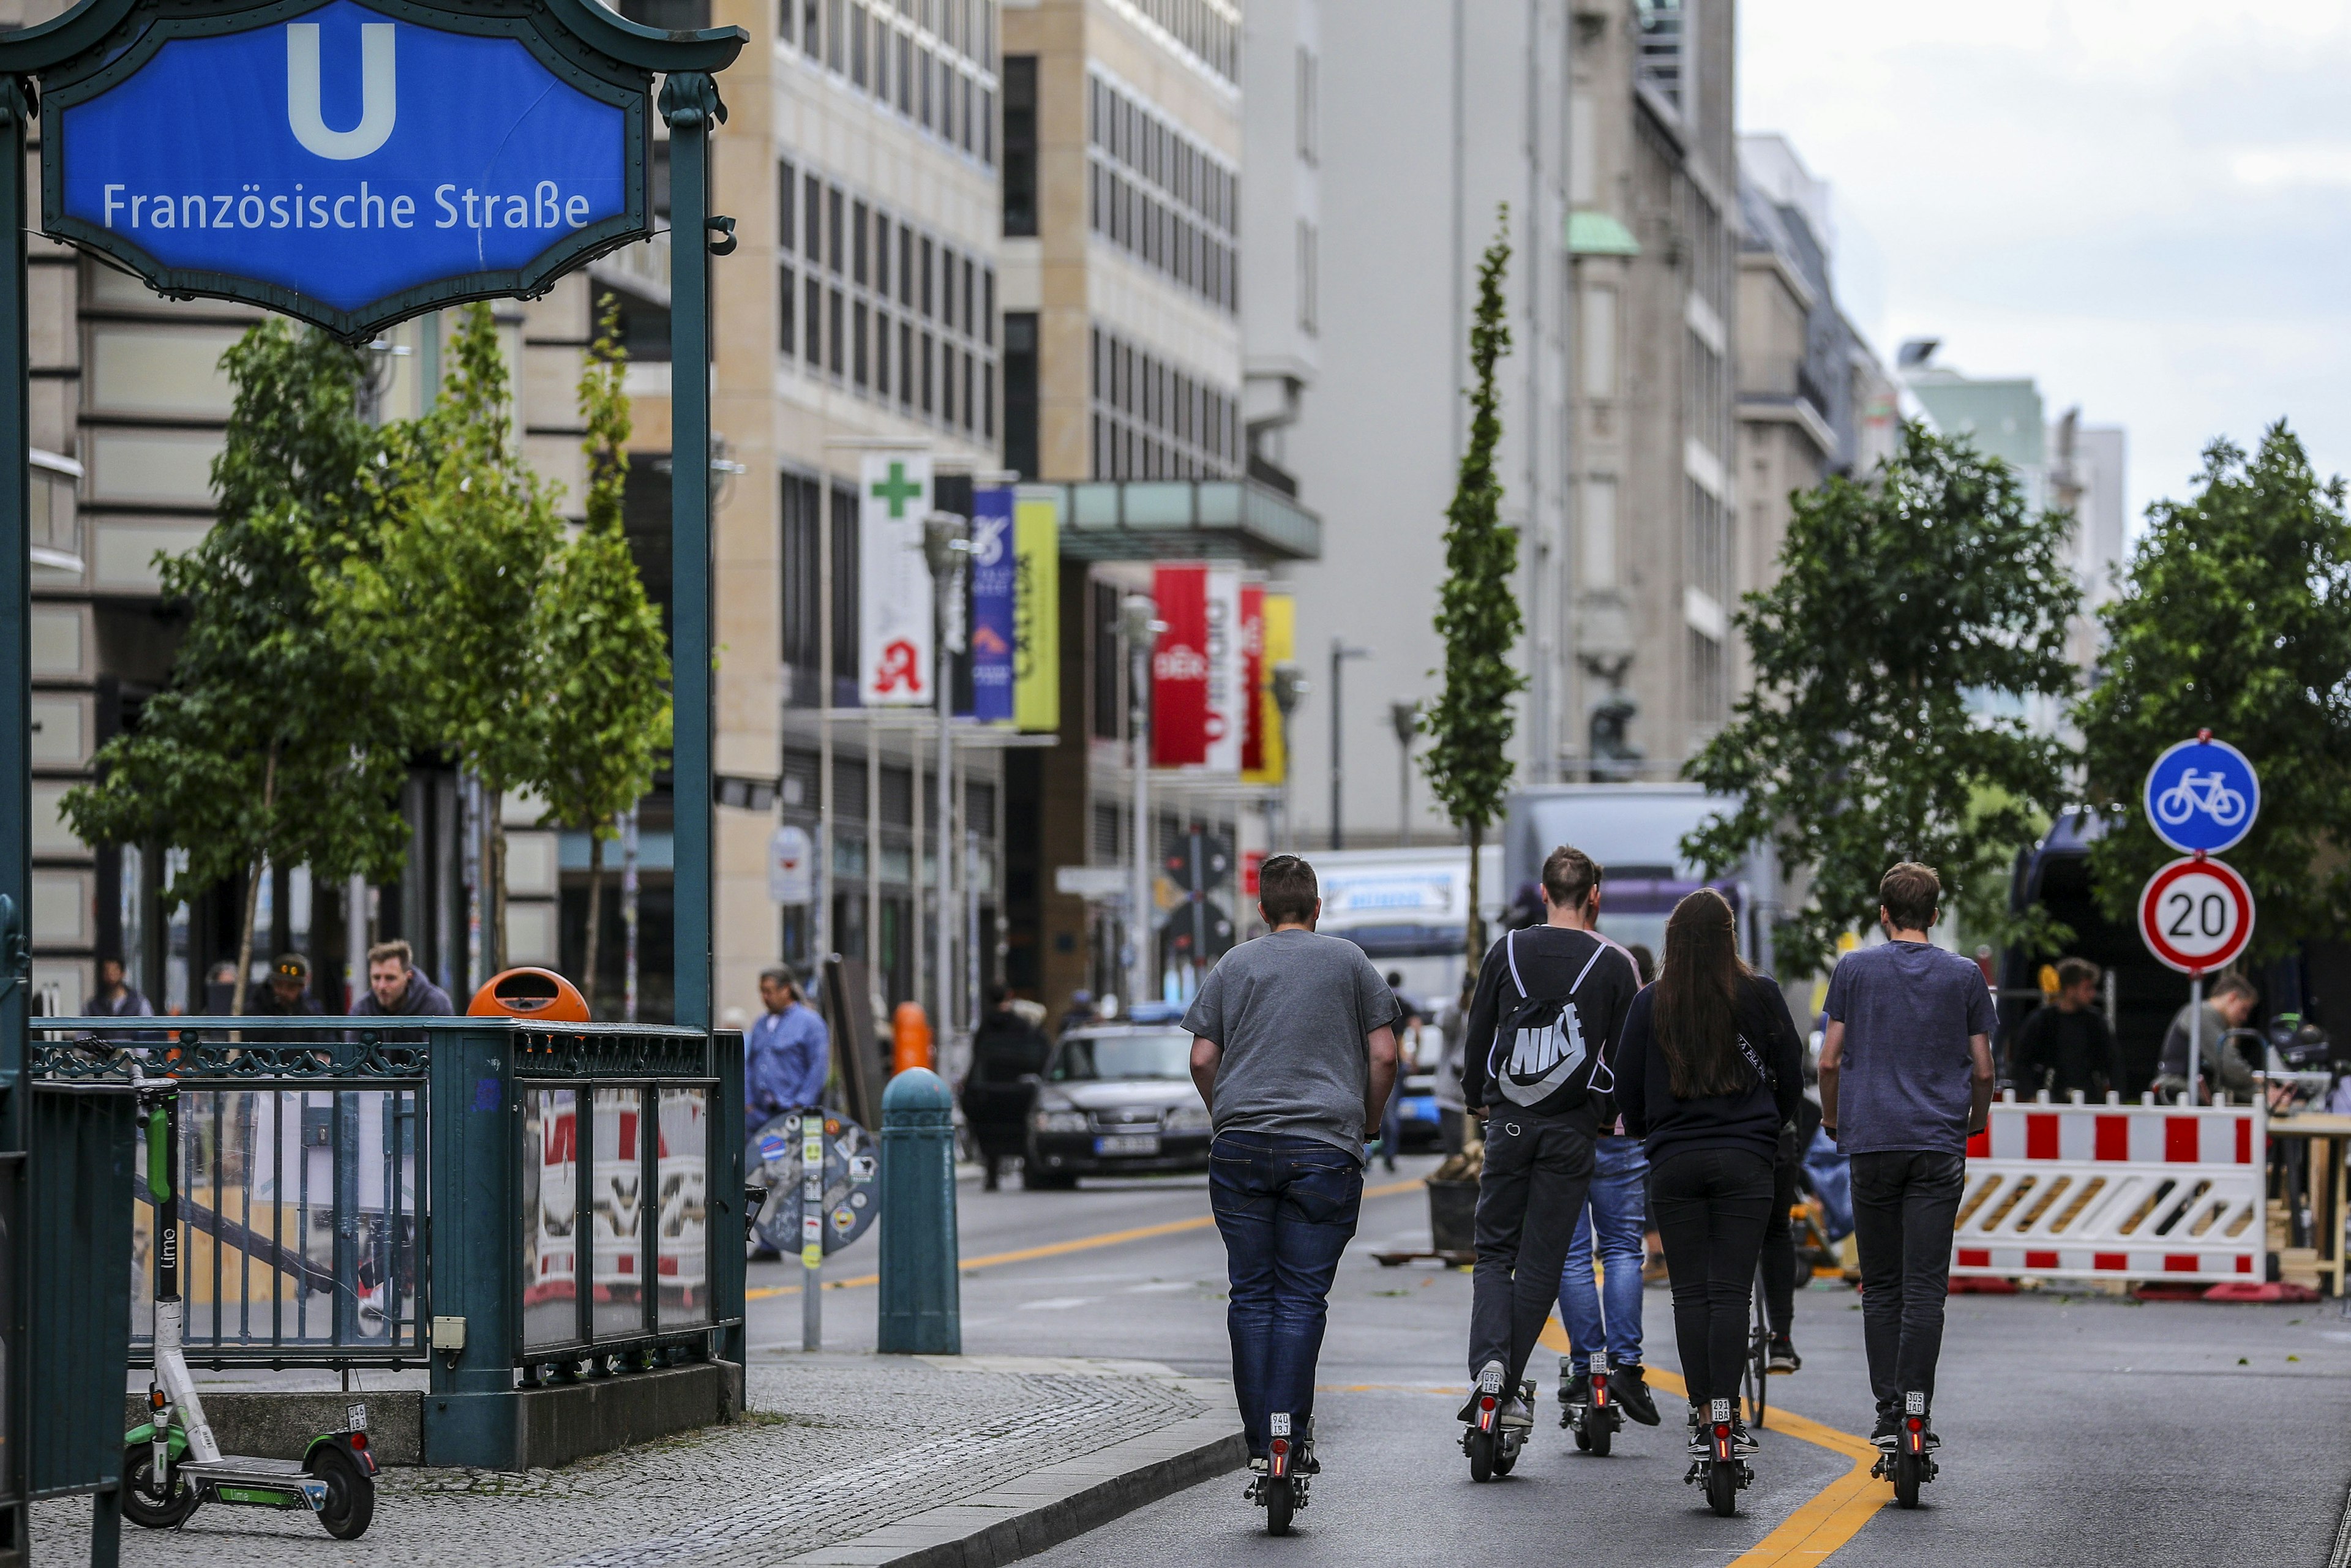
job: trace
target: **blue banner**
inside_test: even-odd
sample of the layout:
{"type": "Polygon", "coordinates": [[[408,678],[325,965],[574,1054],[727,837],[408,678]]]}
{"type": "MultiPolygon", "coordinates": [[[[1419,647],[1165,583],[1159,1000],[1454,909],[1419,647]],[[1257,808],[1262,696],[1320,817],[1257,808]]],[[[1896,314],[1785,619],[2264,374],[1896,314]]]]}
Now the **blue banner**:
{"type": "Polygon", "coordinates": [[[346,313],[450,280],[530,274],[552,258],[612,234],[608,221],[631,214],[631,116],[624,90],[600,84],[596,92],[557,74],[517,38],[452,32],[336,0],[288,21],[227,34],[178,34],[171,23],[97,81],[89,96],[68,89],[59,123],[62,210],[47,216],[71,237],[152,263],[141,270],[271,284],[346,313]]]}
{"type": "Polygon", "coordinates": [[[1012,533],[1014,493],[1010,487],[979,487],[975,490],[972,523],[971,628],[970,638],[975,719],[984,723],[1008,723],[1014,716],[1013,670],[1016,564],[1012,533]]]}

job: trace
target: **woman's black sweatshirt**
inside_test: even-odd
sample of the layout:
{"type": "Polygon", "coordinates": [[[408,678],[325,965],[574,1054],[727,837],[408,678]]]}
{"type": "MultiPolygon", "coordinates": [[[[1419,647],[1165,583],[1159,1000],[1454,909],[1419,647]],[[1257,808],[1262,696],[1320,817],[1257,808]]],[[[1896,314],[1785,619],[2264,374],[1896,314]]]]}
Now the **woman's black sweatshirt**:
{"type": "Polygon", "coordinates": [[[1628,1134],[1645,1138],[1646,1155],[1652,1165],[1674,1155],[1712,1148],[1746,1148],[1769,1162],[1776,1157],[1781,1125],[1795,1117],[1802,1093],[1802,1051],[1780,987],[1756,976],[1740,980],[1735,1013],[1740,1033],[1772,1073],[1775,1082],[1766,1086],[1741,1060],[1747,1087],[1730,1093],[1681,1101],[1670,1092],[1668,1065],[1655,1036],[1656,986],[1644,989],[1633,1002],[1612,1060],[1616,1102],[1628,1134]]]}

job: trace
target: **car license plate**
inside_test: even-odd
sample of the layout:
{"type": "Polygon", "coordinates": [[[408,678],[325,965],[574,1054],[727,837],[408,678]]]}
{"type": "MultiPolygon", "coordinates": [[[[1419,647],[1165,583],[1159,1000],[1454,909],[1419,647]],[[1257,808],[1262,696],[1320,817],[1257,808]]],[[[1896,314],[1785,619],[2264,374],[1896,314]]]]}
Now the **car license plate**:
{"type": "Polygon", "coordinates": [[[1100,1136],[1094,1140],[1095,1154],[1102,1155],[1156,1155],[1160,1149],[1160,1135],[1153,1134],[1128,1134],[1100,1136]]]}

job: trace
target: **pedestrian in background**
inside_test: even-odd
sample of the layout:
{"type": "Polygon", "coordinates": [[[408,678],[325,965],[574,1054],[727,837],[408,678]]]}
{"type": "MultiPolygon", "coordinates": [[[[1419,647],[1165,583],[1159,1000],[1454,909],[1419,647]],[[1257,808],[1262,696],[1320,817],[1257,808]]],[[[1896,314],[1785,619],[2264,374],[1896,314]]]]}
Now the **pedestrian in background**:
{"type": "Polygon", "coordinates": [[[1050,1048],[1041,1030],[1015,1006],[1008,988],[998,985],[990,988],[988,1010],[973,1034],[971,1066],[962,1087],[962,1106],[984,1167],[983,1190],[998,1190],[1001,1162],[1023,1155],[1026,1148],[1026,1124],[1036,1089],[1030,1079],[1043,1072],[1050,1048]]]}
{"type": "Polygon", "coordinates": [[[1416,1063],[1416,1045],[1422,1016],[1418,1003],[1402,989],[1404,982],[1402,971],[1390,971],[1384,978],[1402,1012],[1395,1027],[1400,1043],[1396,1089],[1389,1094],[1380,1124],[1379,1149],[1384,1169],[1393,1174],[1397,1168],[1396,1157],[1401,1148],[1403,1130],[1402,1117],[1403,1081],[1416,1063]]]}
{"type": "Polygon", "coordinates": [[[1522,1375],[1558,1294],[1571,1239],[1586,1203],[1599,1121],[1590,1091],[1594,1072],[1618,1037],[1639,985],[1626,951],[1597,933],[1603,869],[1581,850],[1561,845],[1546,858],[1538,889],[1543,923],[1505,934],[1481,961],[1467,1030],[1464,1097],[1483,1125],[1484,1153],[1474,1224],[1475,1262],[1468,1364],[1473,1387],[1458,1419],[1475,1421],[1483,1385],[1499,1375],[1499,1425],[1524,1429],[1533,1417],[1522,1375]]]}
{"type": "Polygon", "coordinates": [[[1468,1014],[1475,990],[1476,974],[1465,971],[1457,998],[1441,1015],[1441,1055],[1434,1075],[1434,1095],[1438,1110],[1441,1148],[1447,1156],[1463,1153],[1466,1146],[1468,1114],[1463,1088],[1464,1056],[1468,1014]]]}
{"type": "Polygon", "coordinates": [[[127,983],[125,961],[119,956],[110,954],[100,957],[98,964],[98,989],[86,1002],[83,1011],[89,1017],[154,1017],[154,1009],[149,999],[127,983]]]}
{"type": "Polygon", "coordinates": [[[1365,1144],[1377,1129],[1396,1073],[1398,1003],[1360,946],[1314,932],[1322,901],[1312,867],[1293,854],[1266,860],[1259,871],[1259,913],[1270,932],[1230,949],[1211,971],[1183,1020],[1195,1040],[1190,1071],[1212,1116],[1210,1201],[1229,1260],[1228,1323],[1236,1392],[1252,1469],[1266,1469],[1272,1415],[1290,1417],[1299,1474],[1316,1474],[1312,1419],[1315,1376],[1332,1281],[1358,1220],[1365,1144]]]}
{"type": "Polygon", "coordinates": [[[2241,1041],[2228,1039],[2228,1030],[2245,1028],[2260,1000],[2254,986],[2241,976],[2230,973],[2212,985],[2200,1010],[2184,1005],[2174,1017],[2164,1040],[2155,1088],[2167,1102],[2189,1089],[2188,1078],[2191,1028],[2198,1030],[2199,1082],[2193,1099],[2198,1103],[2206,1100],[2206,1084],[2248,1103],[2260,1088],[2253,1066],[2241,1052],[2241,1041]]]}
{"type": "MultiPolygon", "coordinates": [[[[1917,1392],[1931,1403],[1943,1330],[1953,1231],[1963,1189],[1966,1139],[1987,1125],[1995,1074],[1990,1042],[1995,1010],[1980,970],[1966,957],[1930,946],[1928,936],[1939,914],[1940,879],[1929,867],[1906,861],[1881,879],[1879,919],[1888,941],[1844,954],[1831,975],[1819,1073],[1823,1124],[1850,1161],[1866,1357],[1878,1415],[1871,1440],[1890,1451],[1903,1416],[1904,1395],[1917,1392]]],[[[1939,1446],[1929,1426],[1927,1446],[1939,1446]]]]}
{"type": "Polygon", "coordinates": [[[1719,892],[1702,887],[1682,899],[1669,918],[1659,978],[1633,1002],[1614,1061],[1615,1098],[1626,1129],[1645,1139],[1655,1209],[1670,1275],[1677,1342],[1689,1405],[1689,1450],[1705,1453],[1704,1414],[1712,1400],[1730,1400],[1734,1445],[1750,1452],[1757,1445],[1745,1426],[1738,1389],[1746,1357],[1750,1308],[1774,1188],[1773,1166],[1783,1125],[1796,1119],[1802,1094],[1802,1047],[1778,985],[1755,975],[1738,956],[1735,915],[1719,892]]]}
{"type": "Polygon", "coordinates": [[[265,988],[248,998],[246,1012],[248,1016],[296,1017],[322,1015],[323,1009],[317,998],[308,994],[312,968],[307,957],[298,953],[286,953],[273,961],[265,988]]]}
{"type": "Polygon", "coordinates": [[[353,1016],[452,1016],[457,1012],[448,994],[414,966],[413,949],[406,940],[395,939],[372,945],[367,951],[368,990],[350,1010],[353,1016]]]}
{"type": "Polygon", "coordinates": [[[821,1107],[829,1066],[829,1034],[821,1016],[806,1004],[797,979],[789,968],[776,967],[762,970],[758,981],[764,1011],[747,1035],[745,1085],[747,1126],[756,1130],[781,1113],[821,1107]]]}
{"type": "Polygon", "coordinates": [[[2078,956],[2067,956],[2057,965],[2058,988],[2053,998],[2028,1014],[2022,1026],[2010,1058],[2011,1073],[2020,1094],[2028,1098],[2045,1089],[2061,1100],[2078,1089],[2089,1099],[2102,1102],[2108,1091],[2123,1089],[2125,1074],[2119,1049],[2095,1001],[2102,976],[2098,965],[2078,956]]]}

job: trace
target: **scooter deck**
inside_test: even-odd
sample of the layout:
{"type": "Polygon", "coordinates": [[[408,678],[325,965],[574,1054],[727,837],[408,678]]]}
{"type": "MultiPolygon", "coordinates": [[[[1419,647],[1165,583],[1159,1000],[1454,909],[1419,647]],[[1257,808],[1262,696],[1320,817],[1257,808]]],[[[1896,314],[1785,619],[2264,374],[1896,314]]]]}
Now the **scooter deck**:
{"type": "Polygon", "coordinates": [[[225,1456],[214,1461],[183,1461],[179,1471],[186,1481],[214,1500],[224,1502],[288,1508],[306,1507],[316,1512],[327,1503],[328,1484],[306,1471],[299,1461],[241,1456],[225,1456]]]}

